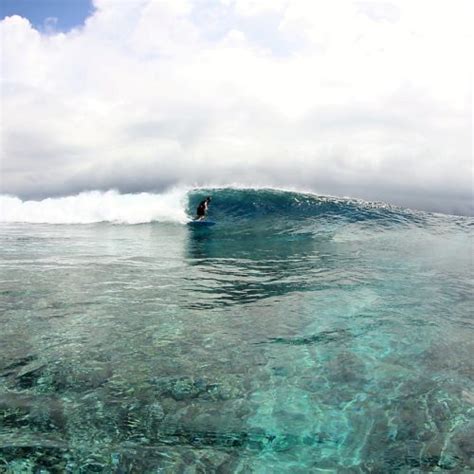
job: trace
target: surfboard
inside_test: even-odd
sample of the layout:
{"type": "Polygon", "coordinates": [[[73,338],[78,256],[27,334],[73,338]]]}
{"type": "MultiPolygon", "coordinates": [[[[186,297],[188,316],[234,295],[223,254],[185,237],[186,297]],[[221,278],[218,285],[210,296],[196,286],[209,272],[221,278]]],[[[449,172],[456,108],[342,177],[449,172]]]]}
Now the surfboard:
{"type": "Polygon", "coordinates": [[[207,220],[194,220],[187,223],[187,224],[194,227],[203,227],[212,226],[216,224],[215,222],[207,220]]]}

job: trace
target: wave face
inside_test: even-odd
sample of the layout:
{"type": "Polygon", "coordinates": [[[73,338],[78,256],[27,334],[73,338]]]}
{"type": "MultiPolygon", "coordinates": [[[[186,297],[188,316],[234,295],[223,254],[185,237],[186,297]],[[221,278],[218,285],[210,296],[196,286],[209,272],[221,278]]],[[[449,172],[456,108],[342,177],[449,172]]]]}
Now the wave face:
{"type": "Polygon", "coordinates": [[[272,225],[282,228],[287,227],[295,230],[295,225],[307,225],[313,223],[322,223],[376,221],[382,226],[401,225],[426,225],[430,219],[430,214],[424,212],[405,209],[379,202],[367,202],[362,200],[324,196],[307,193],[266,188],[260,189],[211,188],[189,191],[188,196],[188,205],[186,211],[192,217],[199,202],[207,196],[211,196],[212,200],[209,210],[209,219],[224,224],[230,224],[234,226],[268,224],[271,219],[272,225]]]}

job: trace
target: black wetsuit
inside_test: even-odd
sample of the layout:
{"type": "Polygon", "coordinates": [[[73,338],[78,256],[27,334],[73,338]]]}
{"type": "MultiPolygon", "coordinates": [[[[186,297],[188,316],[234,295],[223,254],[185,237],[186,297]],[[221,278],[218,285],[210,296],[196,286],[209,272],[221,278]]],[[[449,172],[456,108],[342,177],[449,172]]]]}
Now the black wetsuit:
{"type": "Polygon", "coordinates": [[[198,205],[197,210],[197,217],[200,218],[205,216],[206,214],[208,201],[206,200],[204,200],[198,205]]]}

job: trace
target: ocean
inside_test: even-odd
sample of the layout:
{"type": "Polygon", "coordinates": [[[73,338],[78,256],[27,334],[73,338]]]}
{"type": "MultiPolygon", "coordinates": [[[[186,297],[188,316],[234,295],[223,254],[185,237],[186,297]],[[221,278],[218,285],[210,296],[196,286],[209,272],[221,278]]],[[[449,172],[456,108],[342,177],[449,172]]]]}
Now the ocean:
{"type": "Polygon", "coordinates": [[[215,188],[170,191],[162,194],[120,194],[116,192],[94,192],[31,203],[5,196],[1,200],[0,399],[0,472],[43,473],[69,472],[206,473],[410,472],[463,471],[474,469],[474,419],[473,218],[412,211],[384,204],[273,189],[215,188]],[[186,225],[200,200],[212,195],[209,217],[216,225],[200,227],[186,225]]]}

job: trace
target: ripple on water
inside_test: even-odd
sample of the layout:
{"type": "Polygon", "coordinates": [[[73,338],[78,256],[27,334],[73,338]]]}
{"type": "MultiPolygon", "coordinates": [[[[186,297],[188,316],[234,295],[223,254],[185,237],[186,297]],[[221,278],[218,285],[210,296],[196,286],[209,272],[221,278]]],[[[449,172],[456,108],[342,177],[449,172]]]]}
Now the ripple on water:
{"type": "MultiPolygon", "coordinates": [[[[201,472],[347,472],[466,471],[474,469],[472,293],[472,265],[466,220],[408,212],[345,201],[292,202],[300,214],[290,223],[280,222],[274,235],[270,231],[271,209],[287,205],[278,194],[269,203],[249,206],[262,219],[254,229],[251,218],[234,231],[224,221],[205,232],[195,232],[186,226],[153,224],[142,226],[7,226],[0,239],[7,256],[0,264],[3,273],[0,311],[0,468],[15,472],[181,472],[191,468],[201,472]]],[[[229,205],[240,200],[238,193],[222,197],[229,205]]]]}

